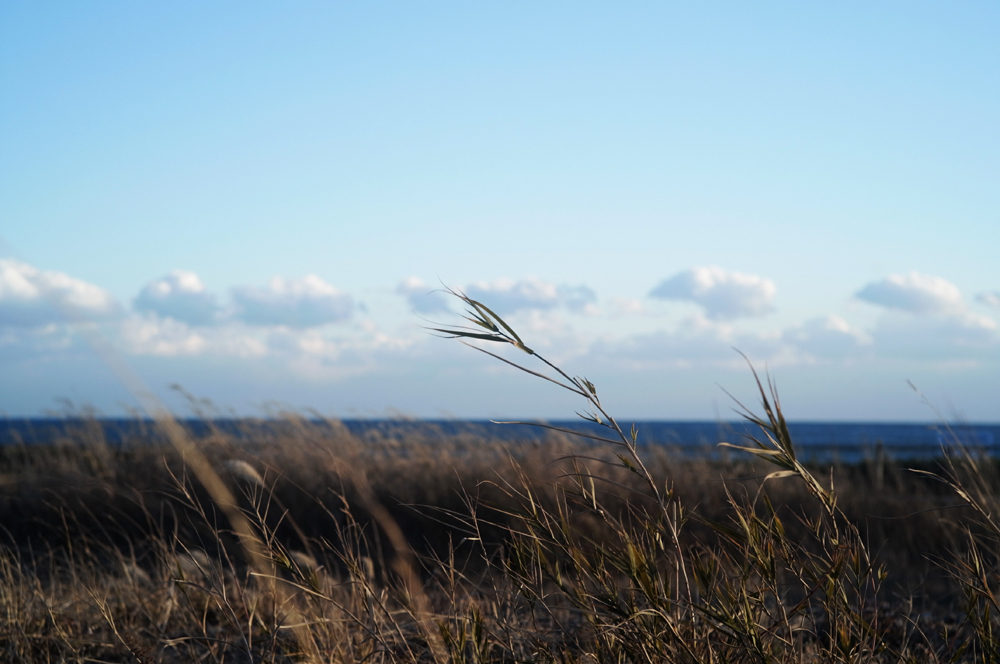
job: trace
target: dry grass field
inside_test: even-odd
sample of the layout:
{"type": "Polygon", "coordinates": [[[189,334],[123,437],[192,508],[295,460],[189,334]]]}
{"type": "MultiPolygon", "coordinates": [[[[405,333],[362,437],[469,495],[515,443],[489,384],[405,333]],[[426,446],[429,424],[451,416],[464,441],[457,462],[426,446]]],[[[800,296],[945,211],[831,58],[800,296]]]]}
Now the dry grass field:
{"type": "Polygon", "coordinates": [[[668,510],[664,516],[639,473],[625,467],[607,446],[554,433],[539,443],[451,437],[356,437],[328,425],[293,419],[249,429],[241,440],[212,433],[195,442],[230,489],[260,545],[253,552],[244,547],[225,516],[172,448],[150,440],[112,447],[100,440],[97,427],[77,427],[56,445],[0,447],[2,545],[0,549],[0,660],[42,662],[333,661],[980,661],[994,653],[996,560],[988,503],[996,493],[994,465],[927,463],[923,470],[954,472],[971,491],[965,498],[948,485],[890,463],[806,469],[837,494],[832,513],[799,477],[765,478],[773,467],[748,455],[712,462],[673,457],[667,449],[643,456],[644,467],[662,489],[668,510]]]}

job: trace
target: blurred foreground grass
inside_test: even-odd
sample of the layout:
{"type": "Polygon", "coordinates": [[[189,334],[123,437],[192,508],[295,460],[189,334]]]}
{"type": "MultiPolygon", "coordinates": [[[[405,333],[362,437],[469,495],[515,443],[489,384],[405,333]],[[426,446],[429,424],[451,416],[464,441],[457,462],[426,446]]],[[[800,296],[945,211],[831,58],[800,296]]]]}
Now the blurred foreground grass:
{"type": "MultiPolygon", "coordinates": [[[[639,475],[620,465],[612,448],[553,432],[542,441],[500,441],[464,436],[354,437],[343,428],[293,418],[248,432],[238,441],[212,430],[195,441],[234,492],[273,564],[275,580],[255,575],[223,515],[189,474],[174,449],[140,440],[115,448],[102,441],[99,426],[79,426],[56,445],[0,447],[0,611],[0,658],[10,661],[301,661],[320,654],[322,661],[795,661],[940,661],[985,659],[987,644],[980,643],[968,590],[950,566],[991,590],[994,551],[980,552],[980,568],[968,568],[971,542],[985,533],[951,488],[888,462],[811,469],[818,478],[833,478],[844,520],[857,524],[876,568],[884,568],[888,578],[857,608],[878,633],[859,635],[866,645],[840,651],[821,607],[834,589],[803,587],[795,575],[803,557],[823,555],[820,543],[809,541],[821,509],[801,480],[763,480],[772,468],[760,460],[696,461],[659,449],[643,453],[647,469],[683,508],[678,536],[689,579],[678,578],[677,552],[658,537],[655,510],[639,475]],[[755,641],[724,613],[735,609],[762,631],[755,641]],[[724,601],[711,593],[727,585],[733,596],[724,601]],[[805,601],[792,619],[780,614],[805,601]],[[762,592],[769,575],[777,580],[772,591],[762,592]],[[292,614],[304,628],[289,629],[292,614]],[[407,565],[418,581],[406,583],[407,565]],[[699,603],[712,611],[689,612],[699,603]]],[[[994,463],[967,470],[981,481],[996,477],[994,463]]],[[[842,560],[843,576],[858,561],[842,560]]]]}

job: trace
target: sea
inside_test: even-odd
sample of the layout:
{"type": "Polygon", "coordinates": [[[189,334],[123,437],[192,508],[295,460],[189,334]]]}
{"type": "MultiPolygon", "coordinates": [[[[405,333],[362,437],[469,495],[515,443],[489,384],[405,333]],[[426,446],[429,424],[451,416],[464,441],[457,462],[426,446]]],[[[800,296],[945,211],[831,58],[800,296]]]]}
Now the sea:
{"type": "MultiPolygon", "coordinates": [[[[878,456],[900,460],[933,458],[967,449],[979,454],[1000,455],[1000,423],[886,423],[864,422],[799,422],[787,424],[799,457],[810,461],[854,463],[878,456]]],[[[477,420],[346,419],[335,422],[313,421],[316,427],[344,427],[361,440],[418,437],[422,440],[455,437],[477,437],[519,443],[540,444],[552,430],[529,423],[506,424],[477,420]]],[[[152,421],[139,419],[0,418],[0,445],[50,445],[63,443],[83,427],[97,427],[109,445],[127,445],[157,439],[157,427],[152,421]]],[[[761,429],[742,421],[651,421],[635,421],[639,446],[663,446],[678,454],[693,457],[716,457],[741,453],[721,448],[717,443],[726,442],[735,445],[753,445],[748,436],[761,437],[761,429]]],[[[288,422],[254,419],[222,419],[209,421],[192,419],[179,421],[196,437],[214,430],[238,440],[260,439],[262,430],[279,431],[288,422]]],[[[534,423],[572,430],[591,435],[609,436],[606,428],[579,420],[554,420],[534,423]]],[[[632,422],[622,426],[628,432],[632,422]]]]}

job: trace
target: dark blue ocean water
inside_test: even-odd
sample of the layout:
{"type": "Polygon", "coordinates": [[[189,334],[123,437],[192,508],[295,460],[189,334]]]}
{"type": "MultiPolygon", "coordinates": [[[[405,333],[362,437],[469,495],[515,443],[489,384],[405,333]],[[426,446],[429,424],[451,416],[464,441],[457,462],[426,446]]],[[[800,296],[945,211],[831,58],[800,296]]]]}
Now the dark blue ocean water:
{"type": "MultiPolygon", "coordinates": [[[[1000,454],[1000,424],[966,424],[952,425],[913,423],[791,422],[789,428],[801,458],[821,461],[835,460],[851,463],[881,452],[895,459],[933,458],[961,444],[991,454],[1000,454]]],[[[82,427],[97,427],[111,445],[129,444],[153,440],[158,436],[156,426],[151,421],[131,419],[76,420],[72,419],[2,419],[0,423],[0,445],[32,445],[57,443],[82,427]]],[[[435,437],[478,436],[514,442],[542,440],[547,430],[525,425],[504,425],[481,421],[445,420],[343,420],[341,424],[358,437],[419,437],[430,440],[435,437]]],[[[696,421],[636,421],[641,445],[667,446],[688,455],[718,455],[718,442],[747,445],[745,434],[761,435],[759,430],[742,422],[696,421]]],[[[277,437],[288,424],[281,421],[234,419],[208,422],[200,420],[181,420],[196,437],[208,433],[211,427],[237,439],[259,439],[271,430],[277,437]]],[[[607,436],[608,430],[579,420],[546,422],[551,425],[607,436]]],[[[332,426],[322,422],[314,422],[317,427],[332,426]]]]}

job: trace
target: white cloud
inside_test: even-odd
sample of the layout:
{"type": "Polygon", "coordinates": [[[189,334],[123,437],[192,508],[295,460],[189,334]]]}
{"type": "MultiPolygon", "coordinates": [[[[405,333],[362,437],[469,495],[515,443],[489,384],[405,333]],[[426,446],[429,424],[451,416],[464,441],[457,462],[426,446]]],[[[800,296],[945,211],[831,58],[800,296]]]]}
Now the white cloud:
{"type": "Polygon", "coordinates": [[[647,334],[640,334],[613,341],[600,341],[594,344],[591,351],[595,358],[634,370],[646,371],[668,367],[715,366],[743,366],[744,360],[737,351],[744,353],[755,362],[772,362],[783,363],[790,360],[786,345],[773,335],[761,335],[742,333],[729,324],[717,322],[702,316],[696,316],[684,320],[675,331],[662,330],[647,334]]]}
{"type": "MultiPolygon", "coordinates": [[[[331,331],[316,328],[301,330],[277,328],[268,331],[266,343],[269,355],[285,363],[293,374],[306,378],[323,380],[338,379],[389,370],[398,371],[400,367],[413,361],[421,352],[414,348],[416,339],[391,336],[375,330],[368,330],[364,334],[334,335],[331,331]]],[[[418,337],[420,344],[427,345],[430,339],[426,337],[418,337]]]]}
{"type": "Polygon", "coordinates": [[[775,284],[770,280],[756,275],[732,272],[713,266],[692,268],[678,273],[662,282],[649,293],[651,298],[684,300],[696,303],[703,307],[708,317],[717,320],[727,320],[747,316],[761,316],[774,310],[771,302],[776,291],[775,284]]]}
{"type": "MultiPolygon", "coordinates": [[[[1000,333],[996,322],[991,318],[972,313],[966,305],[958,288],[943,278],[912,272],[906,275],[895,274],[867,285],[856,294],[858,298],[890,309],[877,323],[871,333],[878,356],[935,362],[948,361],[978,362],[997,357],[1000,350],[1000,333]]],[[[983,293],[978,299],[990,305],[989,293],[983,293]]]]}
{"type": "Polygon", "coordinates": [[[817,361],[841,361],[857,359],[870,354],[871,338],[838,316],[832,315],[813,319],[787,328],[753,333],[741,330],[738,325],[698,315],[684,319],[674,330],[664,329],[614,340],[604,339],[593,344],[590,351],[595,359],[638,371],[692,367],[740,368],[745,366],[744,353],[755,365],[782,366],[811,364],[817,361]]]}
{"type": "Polygon", "coordinates": [[[468,286],[465,292],[471,298],[481,302],[500,315],[510,314],[520,310],[550,310],[561,306],[575,313],[593,314],[596,295],[593,290],[584,285],[558,285],[532,278],[517,281],[502,279],[490,283],[480,282],[468,286]]]}
{"type": "Polygon", "coordinates": [[[119,313],[119,307],[110,294],[99,287],[59,272],[43,271],[25,263],[11,259],[0,259],[0,325],[29,326],[40,326],[53,323],[103,319],[114,317],[119,313]]]}
{"type": "Polygon", "coordinates": [[[78,335],[75,335],[69,327],[59,324],[50,324],[42,326],[18,326],[0,327],[0,361],[11,361],[34,360],[87,352],[87,348],[78,335]]]}
{"type": "Polygon", "coordinates": [[[572,312],[589,315],[595,315],[597,312],[595,305],[596,299],[596,293],[591,289],[584,285],[571,286],[567,285],[562,285],[558,287],[558,294],[564,306],[572,312]]]}
{"type": "Polygon", "coordinates": [[[960,291],[955,285],[942,278],[918,273],[914,271],[906,275],[892,274],[881,280],[869,283],[855,294],[858,298],[877,305],[914,314],[953,314],[962,312],[965,308],[960,291]]]}
{"type": "Polygon", "coordinates": [[[860,349],[869,344],[870,340],[865,334],[853,328],[841,317],[834,315],[812,319],[802,324],[786,329],[782,335],[784,341],[816,358],[829,359],[847,358],[856,355],[860,349]]]}
{"type": "Polygon", "coordinates": [[[174,270],[165,276],[147,284],[135,299],[133,305],[137,311],[154,313],[160,316],[167,317],[193,325],[207,325],[215,322],[220,309],[216,297],[206,291],[197,274],[188,271],[174,270]]]}
{"type": "Polygon", "coordinates": [[[279,329],[271,332],[267,339],[268,347],[273,353],[291,357],[320,358],[330,361],[338,359],[346,353],[354,355],[385,351],[397,352],[406,350],[414,344],[413,339],[395,337],[376,331],[362,335],[355,335],[348,337],[340,336],[334,337],[318,329],[297,330],[279,329]]]}
{"type": "Polygon", "coordinates": [[[305,328],[345,321],[350,318],[355,308],[354,302],[350,295],[342,292],[315,275],[309,275],[300,280],[286,280],[275,276],[267,288],[241,287],[232,289],[232,296],[236,309],[235,317],[251,325],[269,325],[305,328]]]}
{"type": "Polygon", "coordinates": [[[610,303],[613,317],[618,317],[642,315],[646,312],[642,302],[640,300],[632,298],[611,298],[610,303]]]}
{"type": "Polygon", "coordinates": [[[978,301],[991,307],[1000,308],[1000,291],[981,292],[977,297],[978,301]]]}
{"type": "Polygon", "coordinates": [[[341,344],[329,338],[317,328],[303,330],[281,329],[274,331],[267,336],[267,345],[268,351],[274,354],[291,357],[302,355],[330,359],[336,359],[340,352],[341,344]]]}
{"type": "Polygon", "coordinates": [[[274,332],[284,332],[291,336],[307,334],[312,330],[289,330],[252,327],[233,321],[215,326],[194,328],[173,318],[151,315],[132,315],[122,321],[118,328],[118,335],[127,353],[134,355],[176,356],[204,356],[254,358],[262,358],[272,354],[271,339],[274,332]]]}
{"type": "Polygon", "coordinates": [[[451,311],[448,294],[439,290],[434,289],[417,277],[411,276],[397,284],[396,293],[405,296],[411,308],[416,312],[426,314],[451,311]]]}
{"type": "Polygon", "coordinates": [[[185,324],[171,318],[146,317],[132,316],[122,322],[120,329],[121,338],[130,354],[139,355],[174,356],[199,355],[206,350],[207,342],[203,335],[193,331],[185,324]]]}
{"type": "Polygon", "coordinates": [[[879,355],[931,361],[963,360],[978,361],[996,358],[1000,355],[1000,332],[994,319],[967,312],[954,315],[926,317],[918,317],[899,315],[887,315],[879,321],[872,333],[879,355]]]}

